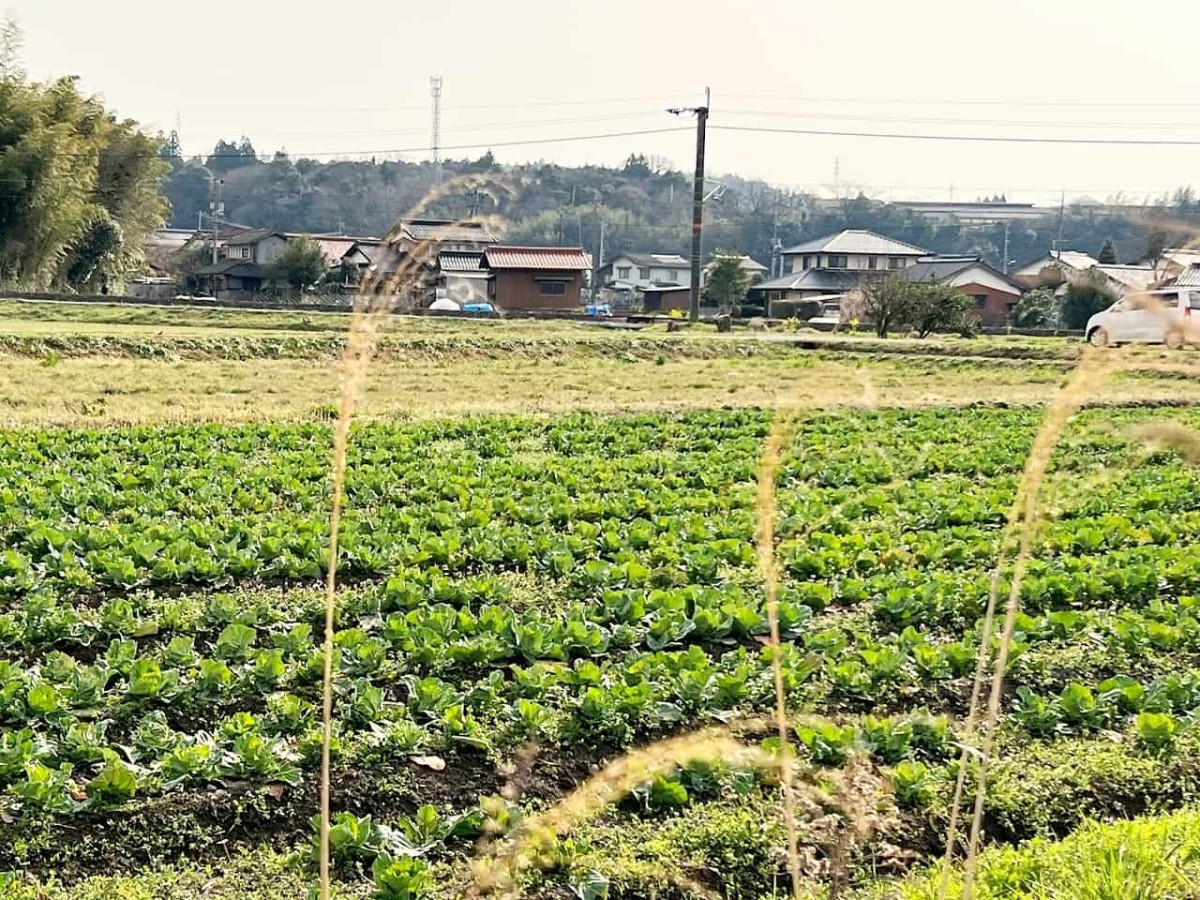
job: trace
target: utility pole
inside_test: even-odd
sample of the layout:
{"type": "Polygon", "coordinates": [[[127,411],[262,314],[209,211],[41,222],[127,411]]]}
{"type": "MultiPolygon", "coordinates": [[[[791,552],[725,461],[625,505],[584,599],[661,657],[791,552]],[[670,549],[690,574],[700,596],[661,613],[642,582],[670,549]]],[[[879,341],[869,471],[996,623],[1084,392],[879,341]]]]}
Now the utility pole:
{"type": "Polygon", "coordinates": [[[1063,224],[1065,209],[1065,189],[1063,189],[1060,199],[1060,207],[1057,226],[1057,234],[1054,244],[1055,256],[1061,262],[1061,252],[1063,224]]]}
{"type": "Polygon", "coordinates": [[[689,320],[695,322],[699,320],[700,300],[700,280],[702,249],[703,212],[704,198],[704,175],[706,128],[711,98],[710,88],[705,88],[706,100],[704,106],[691,108],[674,108],[667,111],[675,115],[695,114],[697,119],[696,161],[694,181],[689,320]]]}
{"type": "Polygon", "coordinates": [[[600,271],[604,265],[604,247],[606,223],[601,219],[599,233],[599,246],[592,277],[592,300],[594,305],[599,304],[600,292],[600,283],[599,285],[600,271]]]}
{"type": "Polygon", "coordinates": [[[210,195],[210,217],[212,225],[212,246],[211,261],[214,266],[218,261],[219,224],[224,215],[223,192],[223,179],[213,177],[210,195]]]}
{"type": "Polygon", "coordinates": [[[1006,220],[1004,227],[1003,258],[1002,270],[1003,274],[1007,275],[1009,266],[1009,241],[1010,223],[1006,220]]]}
{"type": "Polygon", "coordinates": [[[442,182],[442,170],[440,128],[442,87],[443,80],[441,75],[430,77],[432,108],[432,124],[431,155],[435,170],[435,184],[439,186],[442,182]]]}

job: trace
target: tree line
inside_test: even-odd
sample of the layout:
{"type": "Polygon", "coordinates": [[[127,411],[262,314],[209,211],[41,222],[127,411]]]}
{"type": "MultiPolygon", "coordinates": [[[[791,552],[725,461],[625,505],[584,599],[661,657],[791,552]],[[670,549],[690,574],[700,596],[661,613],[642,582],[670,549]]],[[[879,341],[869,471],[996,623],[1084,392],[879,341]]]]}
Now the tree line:
{"type": "MultiPolygon", "coordinates": [[[[664,160],[633,153],[623,165],[566,167],[544,162],[501,166],[490,152],[478,158],[444,161],[443,170],[451,186],[423,208],[423,215],[453,219],[484,215],[502,224],[504,238],[514,243],[580,245],[596,252],[603,226],[606,255],[631,251],[690,252],[691,177],[664,160]]],[[[429,161],[296,159],[282,152],[260,155],[249,138],[220,141],[208,156],[185,159],[178,153],[177,135],[164,136],[164,156],[173,167],[164,187],[172,206],[172,225],[189,228],[208,207],[212,177],[221,177],[229,221],[299,233],[346,233],[379,236],[424,200],[434,188],[435,170],[429,161]]],[[[910,210],[864,196],[818,201],[809,195],[734,176],[718,176],[727,189],[706,208],[706,247],[736,249],[768,265],[775,245],[784,247],[847,228],[866,228],[938,253],[978,255],[999,269],[1004,269],[1005,226],[938,224],[910,210]]],[[[1061,247],[1082,250],[1107,261],[1132,262],[1185,239],[1192,223],[1200,223],[1200,202],[1188,187],[1115,215],[1107,206],[1076,205],[1065,208],[1061,223],[1056,208],[1040,218],[1009,223],[1007,240],[1009,268],[1045,253],[1061,237],[1061,247]]]]}
{"type": "Polygon", "coordinates": [[[159,140],[142,132],[134,121],[117,119],[98,98],[82,96],[71,77],[44,83],[30,83],[20,65],[20,31],[10,18],[0,28],[0,217],[0,284],[99,292],[144,267],[143,246],[147,235],[166,220],[170,206],[161,189],[169,168],[159,157],[159,140]]]}

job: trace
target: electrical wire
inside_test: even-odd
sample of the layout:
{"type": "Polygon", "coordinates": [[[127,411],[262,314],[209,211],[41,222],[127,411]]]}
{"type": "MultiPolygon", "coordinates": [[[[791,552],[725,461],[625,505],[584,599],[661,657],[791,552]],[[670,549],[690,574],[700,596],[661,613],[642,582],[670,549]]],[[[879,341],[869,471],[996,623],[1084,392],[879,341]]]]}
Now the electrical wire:
{"type": "MultiPolygon", "coordinates": [[[[693,97],[692,92],[627,98],[562,100],[554,101],[532,101],[513,103],[456,105],[443,111],[447,115],[459,111],[556,107],[645,102],[664,102],[693,97]]],[[[429,112],[429,104],[417,106],[338,107],[319,107],[313,106],[293,107],[266,104],[259,106],[237,106],[232,108],[236,111],[262,109],[304,112],[429,112]]],[[[217,110],[229,112],[230,106],[220,106],[164,107],[153,107],[141,108],[146,112],[185,113],[198,110],[217,110]]]]}
{"type": "Polygon", "coordinates": [[[1090,121],[1071,120],[1067,121],[995,119],[965,119],[958,117],[923,117],[811,112],[788,112],[776,110],[753,110],[720,108],[720,115],[767,117],[772,118],[859,121],[868,122],[898,122],[918,124],[934,124],[1003,126],[1039,128],[1044,127],[1067,127],[1121,129],[1137,128],[1144,129],[1200,128],[1200,122],[1189,122],[1173,121],[1168,122],[1090,121]]]}
{"type": "MultiPolygon", "coordinates": [[[[551,119],[516,121],[492,122],[441,128],[442,133],[466,133],[489,129],[507,130],[517,128],[590,123],[594,122],[627,120],[662,116],[662,109],[607,116],[598,116],[568,119],[551,119]]],[[[348,132],[341,130],[318,132],[261,132],[258,140],[287,138],[352,137],[404,136],[429,133],[429,126],[399,130],[375,130],[364,132],[348,132]]],[[[189,141],[199,141],[203,139],[224,139],[224,134],[189,135],[189,141]]]]}
{"type": "Polygon", "coordinates": [[[988,106],[1076,108],[1092,108],[1173,107],[1189,107],[1200,106],[1200,100],[1131,100],[1127,101],[1051,100],[1007,100],[946,98],[942,99],[886,98],[800,96],[787,96],[763,94],[722,93],[720,98],[750,99],[787,102],[849,103],[869,105],[888,105],[901,104],[931,106],[988,106]]]}
{"type": "Polygon", "coordinates": [[[1200,147],[1200,139],[1150,139],[1126,138],[1050,137],[981,135],[919,134],[887,132],[865,132],[815,129],[797,129],[756,126],[743,126],[710,124],[708,129],[731,132],[760,133],[862,138],[912,140],[936,142],[968,142],[1052,145],[1146,146],[1167,147],[1200,147]]]}

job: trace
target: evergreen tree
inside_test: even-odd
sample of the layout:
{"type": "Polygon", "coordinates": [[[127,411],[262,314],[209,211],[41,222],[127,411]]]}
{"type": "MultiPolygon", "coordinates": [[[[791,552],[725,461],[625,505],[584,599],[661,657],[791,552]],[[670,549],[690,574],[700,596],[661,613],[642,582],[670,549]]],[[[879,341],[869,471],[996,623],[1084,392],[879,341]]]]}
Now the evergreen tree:
{"type": "Polygon", "coordinates": [[[1101,247],[1097,258],[1099,263],[1106,265],[1118,264],[1118,259],[1116,247],[1114,243],[1111,239],[1106,239],[1101,247]]]}

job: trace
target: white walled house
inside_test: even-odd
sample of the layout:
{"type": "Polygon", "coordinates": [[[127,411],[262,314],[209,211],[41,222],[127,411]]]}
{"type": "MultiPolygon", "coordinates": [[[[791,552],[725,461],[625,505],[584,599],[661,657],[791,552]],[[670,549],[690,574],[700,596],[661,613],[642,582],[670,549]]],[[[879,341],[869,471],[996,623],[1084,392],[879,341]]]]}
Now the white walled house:
{"type": "Polygon", "coordinates": [[[873,273],[884,275],[903,271],[929,255],[924,249],[865,230],[851,229],[803,243],[781,251],[783,273],[780,277],[754,285],[749,292],[766,305],[778,301],[794,301],[842,295],[859,287],[863,280],[873,273]]]}
{"type": "Polygon", "coordinates": [[[814,269],[869,271],[890,271],[899,270],[915,264],[917,260],[928,255],[927,250],[865,230],[849,229],[836,234],[802,243],[782,251],[784,273],[798,273],[814,269]]]}
{"type": "Polygon", "coordinates": [[[616,256],[604,266],[600,273],[602,283],[621,289],[642,291],[655,286],[691,286],[690,261],[677,254],[663,254],[623,253],[616,256]]]}

